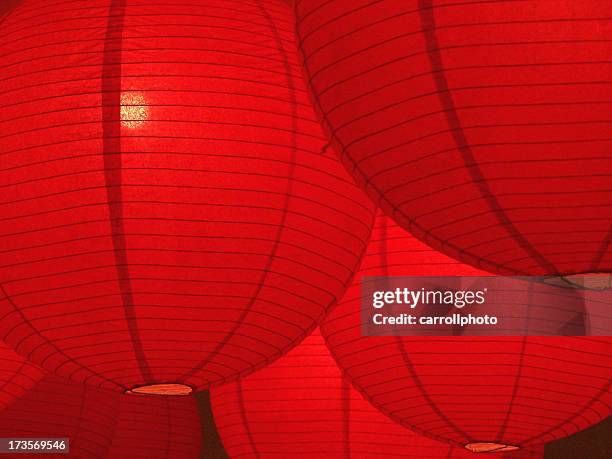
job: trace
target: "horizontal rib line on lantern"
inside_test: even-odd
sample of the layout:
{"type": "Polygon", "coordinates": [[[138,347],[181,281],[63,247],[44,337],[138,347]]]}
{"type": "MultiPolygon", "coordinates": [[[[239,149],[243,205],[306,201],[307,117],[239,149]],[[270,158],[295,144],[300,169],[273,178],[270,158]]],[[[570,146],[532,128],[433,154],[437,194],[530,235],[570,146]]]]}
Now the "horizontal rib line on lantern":
{"type": "MultiPolygon", "coordinates": [[[[136,252],[151,251],[173,253],[199,253],[237,255],[250,255],[255,256],[262,255],[262,253],[252,252],[242,252],[203,250],[162,249],[152,247],[147,248],[131,248],[127,252],[136,252]]],[[[24,261],[8,264],[0,265],[0,268],[10,268],[42,262],[69,258],[77,256],[110,253],[115,253],[118,249],[107,249],[105,250],[82,252],[76,252],[66,255],[24,261]]],[[[163,264],[143,263],[134,263],[134,266],[167,266],[163,264]]],[[[319,252],[304,250],[305,251],[323,258],[330,259],[319,252]]],[[[45,246],[54,246],[63,244],[70,241],[59,241],[56,243],[48,244],[45,246]]],[[[210,269],[231,269],[231,267],[225,266],[215,266],[210,269]]],[[[175,265],[179,267],[199,267],[204,268],[207,266],[181,265],[175,265]]],[[[154,234],[153,236],[165,237],[172,236],[172,234],[154,234]]],[[[304,267],[311,267],[309,264],[293,261],[304,267]]],[[[89,237],[90,240],[101,238],[105,235],[101,235],[98,237],[89,237]]],[[[33,247],[20,247],[18,250],[29,249],[33,247]]],[[[247,270],[260,270],[257,268],[243,268],[247,270]]],[[[292,260],[285,257],[279,257],[279,259],[292,260]]],[[[281,243],[281,245],[293,246],[291,244],[281,243]]],[[[294,247],[302,249],[300,245],[293,245],[294,247]]],[[[81,241],[88,238],[81,238],[76,240],[81,241]]],[[[133,236],[131,232],[125,236],[133,236]]],[[[211,235],[210,239],[218,239],[211,235]]],[[[268,239],[268,241],[274,241],[274,239],[268,239]]],[[[253,239],[244,239],[248,241],[253,239]]],[[[13,252],[13,250],[5,252],[13,252]]],[[[111,266],[118,266],[116,264],[111,266]]],[[[329,260],[335,262],[335,260],[329,260]]]]}
{"type": "MultiPolygon", "coordinates": [[[[190,89],[189,94],[196,94],[228,95],[249,98],[268,100],[285,103],[292,103],[291,100],[276,96],[258,93],[234,92],[218,90],[194,89],[190,89]]],[[[70,92],[60,96],[56,95],[50,95],[15,101],[8,104],[0,104],[0,108],[9,108],[36,102],[41,102],[53,100],[60,100],[66,97],[71,97],[89,95],[98,95],[105,91],[93,92],[87,91],[81,92],[70,92]]],[[[148,92],[169,93],[180,93],[184,91],[164,88],[155,90],[145,89],[141,89],[137,91],[147,95],[148,92]]],[[[62,80],[55,81],[55,83],[69,83],[95,81],[97,79],[85,78],[80,78],[76,79],[62,80]]],[[[296,101],[296,107],[307,108],[310,106],[299,101],[296,101]]],[[[28,89],[38,87],[41,85],[31,85],[22,87],[22,89],[28,89]]],[[[0,91],[0,95],[16,91],[10,90],[8,91],[0,91]]]]}
{"type": "MultiPolygon", "coordinates": [[[[74,287],[81,287],[107,283],[111,284],[121,279],[116,277],[105,281],[94,281],[76,285],[71,284],[53,288],[22,292],[11,296],[11,298],[17,298],[30,295],[33,293],[40,293],[61,290],[74,287]]],[[[120,294],[115,294],[96,295],[79,297],[75,297],[73,301],[80,301],[88,299],[95,299],[120,296],[120,294]]],[[[47,302],[49,303],[32,304],[19,309],[25,311],[51,305],[60,304],[64,302],[47,302]]],[[[185,297],[199,297],[204,298],[221,297],[221,295],[211,295],[203,293],[182,293],[178,296],[185,297]]],[[[332,301],[334,299],[332,293],[313,284],[309,287],[317,288],[322,293],[330,295],[332,301]]],[[[166,279],[153,277],[147,278],[137,278],[131,277],[128,279],[139,280],[154,280],[161,281],[166,279]]],[[[161,294],[161,292],[144,290],[133,292],[139,294],[161,294]]],[[[296,295],[292,293],[296,297],[308,302],[315,304],[317,303],[306,297],[296,295]]],[[[283,306],[284,305],[269,300],[261,299],[262,302],[283,306]]],[[[283,289],[278,287],[268,286],[272,290],[288,293],[283,289]]],[[[233,296],[223,295],[224,298],[246,298],[248,297],[233,296]]],[[[218,281],[219,284],[239,284],[236,282],[227,282],[218,281]]],[[[243,282],[247,285],[260,285],[256,282],[243,282]]],[[[133,264],[133,266],[160,266],[158,265],[145,265],[133,264]]],[[[218,310],[231,310],[231,308],[223,307],[218,310]]],[[[298,281],[300,280],[289,276],[282,276],[298,281]]],[[[23,279],[17,279],[9,282],[21,282],[23,279]]],[[[215,284],[215,282],[209,281],[203,281],[203,283],[215,284]]],[[[15,312],[10,310],[3,318],[15,312]]],[[[80,312],[69,313],[67,315],[80,314],[80,312]]],[[[200,282],[189,280],[185,282],[196,283],[200,282]]],[[[238,267],[230,268],[225,269],[238,270],[238,267]]],[[[282,275],[278,271],[273,274],[282,275]]],[[[251,270],[258,273],[260,270],[251,270]]],[[[173,282],[176,279],[167,279],[173,282]]],[[[214,267],[210,269],[222,269],[214,267]]],[[[211,310],[217,309],[210,307],[211,310]]],[[[112,309],[110,305],[108,309],[112,309]]],[[[153,303],[152,306],[157,306],[153,303]]],[[[163,307],[163,305],[158,306],[163,307]]]]}
{"type": "MultiPolygon", "coordinates": [[[[267,82],[253,81],[242,78],[228,77],[224,77],[212,74],[208,75],[204,75],[203,74],[190,76],[191,79],[215,80],[239,82],[242,83],[247,83],[251,85],[258,85],[280,89],[288,89],[285,85],[281,85],[267,82]]],[[[64,80],[57,80],[52,83],[80,82],[94,82],[99,80],[95,78],[78,78],[80,79],[64,80]]],[[[0,91],[0,94],[8,94],[15,91],[30,88],[40,88],[44,86],[39,84],[40,85],[34,85],[19,87],[15,89],[0,91]]],[[[135,74],[129,76],[133,78],[145,78],[149,76],[145,74],[135,74]]],[[[182,78],[185,76],[169,74],[164,77],[171,78],[182,78]]],[[[299,89],[295,89],[296,94],[302,92],[305,97],[306,92],[299,89]]],[[[96,94],[104,94],[106,91],[100,91],[96,94]]],[[[200,91],[182,91],[185,92],[190,92],[197,93],[200,91]]],[[[44,87],[49,86],[51,83],[47,82],[44,87]]],[[[0,82],[4,80],[0,78],[0,82]]],[[[39,73],[46,73],[42,71],[39,73]]]]}
{"type": "MultiPolygon", "coordinates": [[[[187,16],[190,18],[203,17],[221,19],[228,19],[237,22],[241,22],[246,25],[258,25],[263,27],[264,31],[252,30],[245,28],[232,27],[220,25],[219,23],[199,24],[195,21],[189,24],[189,28],[211,29],[240,32],[246,35],[252,35],[258,38],[266,38],[274,42],[274,35],[268,35],[264,30],[268,29],[268,24],[247,21],[235,16],[228,17],[196,14],[195,12],[192,14],[171,13],[170,16],[187,16]]],[[[69,32],[88,31],[104,31],[108,29],[108,26],[103,26],[81,27],[63,28],[62,30],[69,32]]],[[[261,44],[266,41],[255,41],[251,42],[245,41],[230,40],[226,39],[225,41],[232,42],[242,45],[256,45],[261,48],[277,51],[278,47],[266,47],[261,44]]],[[[186,34],[184,35],[167,35],[163,38],[209,38],[221,40],[226,37],[207,36],[203,35],[197,36],[186,34]]],[[[150,14],[142,13],[137,15],[124,14],[124,18],[161,17],[167,17],[169,14],[150,14]]],[[[172,26],[181,27],[186,24],[166,22],[157,22],[152,27],[165,27],[172,26]]],[[[42,33],[32,34],[18,37],[20,39],[41,38],[49,35],[44,32],[42,33]]],[[[39,22],[36,26],[55,25],[66,21],[48,21],[46,22],[39,22]]],[[[29,29],[25,28],[18,28],[5,33],[7,37],[15,33],[22,32],[29,29]]],[[[285,36],[290,36],[292,32],[291,28],[287,29],[277,28],[280,32],[285,32],[285,36]]],[[[86,19],[107,19],[109,16],[93,16],[86,19]]],[[[34,15],[27,18],[29,20],[39,17],[45,17],[42,14],[37,16],[34,15]]],[[[16,41],[7,41],[8,44],[14,44],[16,41]]],[[[73,13],[79,9],[70,10],[73,13]]],[[[86,10],[90,8],[83,8],[79,10],[86,10]]],[[[234,10],[237,12],[245,12],[240,10],[234,10]]],[[[65,42],[57,42],[56,44],[62,44],[65,42]]],[[[132,38],[141,38],[139,35],[132,38]]],[[[83,42],[92,41],[85,39],[83,42]]],[[[147,5],[137,5],[140,7],[147,5]]],[[[17,17],[13,15],[13,20],[17,17]]],[[[162,5],[158,3],[156,6],[162,5]]]]}
{"type": "MultiPolygon", "coordinates": [[[[230,205],[211,202],[204,202],[172,201],[150,200],[123,200],[121,201],[108,201],[91,203],[39,212],[1,219],[0,221],[7,221],[20,219],[26,217],[47,215],[68,210],[87,208],[115,203],[130,204],[169,204],[189,206],[212,207],[230,207],[230,205]]],[[[294,195],[293,199],[312,203],[352,219],[357,223],[367,228],[361,221],[355,218],[352,214],[346,213],[332,206],[312,200],[302,196],[294,195]]],[[[308,218],[309,220],[327,224],[327,222],[309,215],[300,212],[288,211],[289,214],[308,218]]],[[[180,188],[205,189],[226,191],[251,192],[251,190],[231,189],[207,187],[202,188],[185,186],[180,188]]],[[[242,206],[251,209],[277,211],[283,211],[277,207],[261,206],[242,206]]],[[[270,192],[262,192],[259,194],[266,194],[284,196],[284,193],[270,192]]],[[[124,186],[125,188],[134,187],[148,187],[149,185],[136,185],[124,186]]],[[[109,218],[108,221],[119,220],[127,220],[132,218],[114,219],[109,218]]],[[[90,187],[89,190],[105,188],[103,187],[90,187]]],[[[163,186],[152,186],[152,188],[166,188],[163,186]]],[[[339,231],[344,232],[342,227],[336,227],[339,231]]],[[[133,218],[134,220],[143,219],[147,217],[133,218]]],[[[11,204],[14,202],[4,202],[0,204],[11,204]]],[[[38,196],[30,199],[39,199],[42,197],[38,196]]],[[[358,206],[359,202],[353,201],[358,206]]],[[[351,237],[350,232],[346,236],[351,237]]],[[[252,191],[254,194],[258,191],[252,191]]]]}
{"type": "MultiPolygon", "coordinates": [[[[237,155],[207,154],[172,152],[147,152],[147,155],[155,155],[198,156],[213,158],[253,159],[247,156],[237,155]]],[[[61,159],[42,161],[1,169],[0,172],[8,171],[62,161],[66,160],[79,159],[99,156],[92,154],[68,156],[61,159]]],[[[180,188],[198,189],[236,190],[247,191],[255,191],[265,194],[274,192],[263,190],[251,189],[244,187],[239,188],[186,185],[181,185],[180,188]]],[[[329,177],[341,183],[352,183],[344,178],[337,177],[324,171],[321,171],[306,165],[302,165],[300,169],[316,172],[329,177]]],[[[125,187],[136,186],[162,187],[173,188],[179,187],[179,185],[141,184],[124,184],[125,187]]],[[[294,179],[296,183],[305,183],[316,188],[329,191],[330,189],[319,184],[309,182],[299,179],[294,179]]],[[[276,160],[272,158],[259,158],[258,161],[290,165],[289,161],[276,160]]],[[[137,156],[142,154],[142,152],[132,152],[112,153],[108,155],[119,155],[127,157],[131,155],[137,156]]],[[[320,152],[303,150],[303,154],[311,154],[315,157],[320,157],[320,152]]],[[[54,193],[36,196],[38,197],[59,196],[68,192],[54,193]]],[[[80,191],[101,188],[99,187],[85,187],[81,188],[77,188],[73,191],[80,191]]],[[[22,202],[26,200],[35,198],[28,198],[19,200],[5,201],[7,203],[11,203],[22,202]]],[[[355,200],[347,196],[339,195],[347,199],[351,199],[354,204],[360,204],[360,201],[355,200]]],[[[275,178],[281,178],[278,176],[264,174],[259,174],[275,178]]],[[[364,204],[360,207],[366,208],[364,204]]]]}
{"type": "MultiPolygon", "coordinates": [[[[314,150],[309,150],[299,147],[290,147],[286,145],[269,142],[248,140],[246,139],[237,139],[214,137],[180,136],[175,135],[171,136],[152,135],[148,136],[131,135],[126,137],[133,139],[141,138],[148,139],[192,140],[202,140],[211,141],[230,142],[238,144],[244,144],[262,146],[279,147],[288,149],[290,148],[296,151],[315,154],[314,150]]],[[[84,141],[93,140],[104,140],[103,136],[96,136],[81,138],[77,140],[67,140],[35,145],[24,148],[18,148],[0,153],[1,156],[26,151],[33,149],[76,143],[80,143],[84,141]]],[[[125,136],[119,136],[115,138],[120,138],[125,136]]],[[[317,156],[321,156],[319,151],[317,156]]]]}
{"type": "MultiPolygon", "coordinates": [[[[21,232],[4,234],[3,237],[12,236],[16,236],[24,234],[32,233],[74,226],[78,226],[84,224],[92,223],[109,222],[105,219],[103,220],[90,220],[82,222],[78,224],[56,225],[39,229],[21,232]]],[[[268,224],[260,222],[227,221],[213,221],[213,223],[230,224],[240,223],[241,224],[249,224],[273,227],[278,227],[278,224],[268,224]]],[[[286,225],[284,227],[300,233],[302,233],[299,228],[295,228],[286,225]]],[[[202,238],[206,238],[223,239],[223,236],[202,236],[202,238]]],[[[151,234],[154,236],[176,236],[170,233],[164,234],[151,234]]],[[[152,220],[167,221],[173,221],[177,219],[153,219],[152,220]]],[[[204,222],[201,220],[180,220],[178,221],[199,222],[204,222]]],[[[151,220],[151,219],[133,219],[136,220],[151,220]]],[[[250,238],[244,238],[244,240],[253,240],[250,238]]],[[[263,239],[266,240],[275,240],[273,239],[263,239]]],[[[129,233],[133,235],[137,233],[129,233]]],[[[185,237],[191,237],[190,235],[185,237]]]]}
{"type": "MultiPolygon", "coordinates": [[[[284,113],[275,111],[241,107],[237,106],[203,105],[196,105],[183,103],[181,104],[155,104],[154,107],[194,108],[218,109],[222,109],[252,113],[258,113],[269,114],[290,119],[296,119],[306,123],[311,123],[315,126],[315,122],[309,119],[298,116],[293,117],[284,113]]],[[[106,106],[98,104],[96,105],[83,106],[44,111],[36,115],[47,115],[89,109],[102,108],[106,106]]],[[[148,121],[181,122],[227,125],[238,125],[238,124],[204,121],[200,121],[192,119],[185,120],[169,119],[159,119],[147,118],[148,121]]],[[[304,131],[297,131],[286,129],[280,129],[276,126],[270,125],[269,128],[274,129],[297,133],[313,139],[322,140],[318,134],[304,131]]],[[[31,115],[21,115],[10,118],[6,118],[0,122],[10,122],[31,117],[31,115]]],[[[135,104],[122,104],[122,106],[129,107],[140,107],[148,104],[135,104]]],[[[75,125],[77,123],[70,123],[68,124],[47,126],[44,128],[75,125]]],[[[3,105],[3,107],[13,107],[18,104],[3,105]]],[[[19,131],[19,133],[28,132],[32,132],[35,130],[29,130],[25,131],[19,131]]],[[[12,133],[1,137],[7,137],[11,135],[15,135],[18,133],[12,133]]],[[[259,126],[257,125],[247,125],[250,126],[259,126]]],[[[259,127],[266,127],[265,125],[259,127]]]]}
{"type": "MultiPolygon", "coordinates": [[[[611,17],[584,17],[582,18],[542,18],[535,20],[517,20],[474,22],[469,23],[442,25],[436,24],[431,30],[439,31],[444,30],[468,27],[509,25],[528,24],[532,24],[536,25],[547,24],[581,22],[587,22],[612,21],[611,17]]],[[[309,59],[327,47],[339,41],[352,35],[377,26],[383,24],[390,19],[396,19],[401,17],[420,14],[423,8],[419,8],[399,13],[384,17],[376,21],[369,22],[365,25],[360,27],[356,27],[345,33],[337,36],[304,54],[305,58],[309,59]]],[[[374,47],[389,41],[408,36],[419,35],[424,31],[420,29],[418,30],[400,34],[382,42],[378,42],[374,47]]],[[[321,28],[339,18],[340,17],[336,17],[312,30],[301,37],[302,41],[307,39],[321,28]]],[[[462,2],[462,3],[443,5],[433,5],[431,9],[469,4],[469,2],[462,2]]],[[[311,14],[317,11],[317,7],[310,12],[298,19],[298,24],[311,14]]],[[[353,13],[363,8],[367,8],[372,5],[365,5],[363,7],[352,9],[353,13]]],[[[522,1],[520,0],[506,0],[499,3],[506,3],[509,1],[522,1]]],[[[472,2],[475,3],[493,3],[491,2],[472,2]]]]}

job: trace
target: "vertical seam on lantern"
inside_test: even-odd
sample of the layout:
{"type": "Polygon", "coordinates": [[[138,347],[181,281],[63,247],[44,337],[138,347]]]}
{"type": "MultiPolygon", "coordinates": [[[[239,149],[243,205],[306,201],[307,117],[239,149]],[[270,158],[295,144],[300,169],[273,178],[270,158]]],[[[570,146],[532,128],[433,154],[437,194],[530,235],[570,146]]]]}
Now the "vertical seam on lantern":
{"type": "MultiPolygon", "coordinates": [[[[24,324],[28,326],[33,334],[41,338],[44,344],[46,344],[53,348],[56,353],[63,356],[67,361],[72,363],[82,370],[91,375],[93,375],[109,383],[113,386],[124,387],[114,382],[102,375],[87,367],[85,367],[77,361],[66,354],[51,341],[42,334],[38,329],[34,327],[30,321],[25,315],[17,306],[10,297],[2,284],[0,284],[0,291],[8,303],[21,318],[24,324]]],[[[48,354],[39,365],[44,366],[46,360],[50,358],[52,354],[48,354]]],[[[14,327],[5,334],[4,339],[13,331],[18,327],[14,327]]],[[[29,356],[31,356],[40,345],[30,351],[29,356]]],[[[59,370],[64,364],[61,364],[55,368],[55,371],[59,370]]],[[[15,348],[16,350],[23,340],[20,340],[15,348]]],[[[8,314],[4,316],[5,318],[8,314]]]]}
{"type": "Polygon", "coordinates": [[[451,135],[458,151],[475,185],[497,220],[515,242],[538,262],[541,268],[545,269],[545,274],[554,274],[558,271],[552,263],[548,260],[521,234],[508,217],[487,183],[469,145],[459,118],[445,74],[438,39],[436,33],[436,27],[433,0],[419,0],[419,10],[427,53],[432,72],[432,78],[436,86],[438,98],[442,105],[451,135]]]}
{"type": "MultiPolygon", "coordinates": [[[[79,434],[82,430],[82,424],[85,418],[84,413],[85,400],[87,395],[88,385],[81,385],[82,391],[80,399],[79,413],[78,417],[78,421],[75,427],[75,429],[70,436],[70,441],[73,437],[77,441],[79,437],[79,434]]],[[[75,444],[71,441],[71,450],[74,445],[75,444]]]]}
{"type": "Polygon", "coordinates": [[[302,67],[310,98],[316,110],[317,117],[322,125],[326,127],[331,137],[340,147],[339,155],[346,169],[350,171],[352,165],[353,177],[359,184],[359,178],[361,177],[365,191],[370,187],[376,194],[377,200],[376,205],[380,206],[380,202],[385,202],[391,209],[393,218],[397,219],[397,215],[407,222],[411,233],[419,239],[430,245],[426,240],[431,239],[439,243],[442,247],[446,246],[459,253],[459,259],[465,262],[476,265],[483,270],[485,264],[492,266],[498,273],[503,271],[507,273],[524,275],[529,274],[509,267],[502,266],[495,262],[486,260],[479,256],[463,249],[428,232],[415,220],[409,217],[388,199],[377,185],[370,181],[357,162],[348,155],[346,147],[338,136],[323,107],[316,92],[311,78],[312,74],[309,68],[301,34],[299,18],[296,18],[296,34],[298,38],[298,49],[302,59],[302,67]],[[360,176],[356,178],[355,173],[360,176]]]}
{"type": "Polygon", "coordinates": [[[250,446],[253,453],[257,459],[261,458],[260,454],[255,444],[249,422],[248,422],[243,393],[242,386],[242,380],[238,379],[236,383],[236,390],[238,406],[241,419],[244,426],[245,432],[250,446]]]}
{"type": "Polygon", "coordinates": [[[17,370],[11,374],[11,376],[0,385],[0,393],[3,393],[6,387],[15,380],[18,375],[21,375],[21,372],[27,364],[27,362],[24,358],[24,361],[22,362],[17,370]]]}
{"type": "Polygon", "coordinates": [[[412,378],[415,382],[414,386],[418,389],[422,396],[431,408],[438,416],[444,422],[456,433],[465,439],[468,443],[472,441],[472,438],[449,419],[433,400],[426,389],[424,384],[421,381],[411,360],[400,336],[396,336],[395,341],[398,347],[403,360],[412,378]]]}
{"type": "Polygon", "coordinates": [[[165,454],[166,459],[170,459],[171,438],[172,436],[172,417],[171,406],[169,397],[163,397],[166,405],[166,418],[167,422],[166,443],[166,456],[165,454]]]}
{"type": "MultiPolygon", "coordinates": [[[[401,336],[395,336],[395,341],[405,364],[414,381],[417,388],[426,402],[438,416],[445,423],[454,431],[464,438],[468,442],[472,440],[468,435],[451,421],[437,406],[421,382],[402,340],[401,336]]],[[[387,232],[388,224],[385,218],[383,222],[381,233],[381,258],[383,273],[384,277],[388,277],[388,236],[387,232]]]]}
{"type": "MultiPolygon", "coordinates": [[[[185,374],[182,378],[187,379],[192,377],[215,358],[232,338],[244,322],[258,298],[269,274],[285,228],[289,205],[292,195],[297,157],[297,100],[294,80],[288,57],[278,30],[272,18],[260,0],[256,0],[256,4],[268,22],[277,45],[281,60],[286,70],[286,81],[290,94],[292,122],[291,137],[291,154],[287,187],[280,220],[273,245],[256,288],[249,301],[238,319],[226,335],[208,355],[205,359],[185,374]]],[[[283,354],[281,350],[277,348],[277,355],[283,354]]],[[[267,361],[274,360],[270,356],[267,361]]],[[[252,369],[257,367],[252,363],[252,369]]],[[[223,381],[228,381],[224,376],[223,381]]]]}
{"type": "Polygon", "coordinates": [[[350,429],[351,403],[351,385],[347,376],[341,373],[341,397],[343,418],[343,422],[344,452],[345,459],[351,459],[350,429]]]}
{"type": "MultiPolygon", "coordinates": [[[[420,379],[405,348],[401,337],[395,335],[395,341],[401,354],[402,358],[406,365],[416,384],[415,385],[419,390],[422,396],[437,415],[454,431],[464,437],[467,441],[471,440],[468,435],[452,422],[437,406],[433,401],[421,383],[420,379]]],[[[381,229],[381,244],[380,255],[382,266],[383,275],[387,278],[389,274],[388,269],[388,222],[384,216],[381,229]]]]}
{"type": "Polygon", "coordinates": [[[6,19],[12,15],[17,7],[21,2],[21,0],[17,0],[12,6],[10,3],[7,3],[7,10],[1,15],[0,16],[0,26],[2,26],[6,19]]]}
{"type": "Polygon", "coordinates": [[[114,251],[115,265],[126,322],[138,366],[145,383],[154,383],[152,371],[147,362],[139,332],[134,307],[133,295],[129,272],[123,210],[121,156],[121,123],[120,125],[122,40],[126,0],[112,0],[109,11],[104,47],[102,74],[102,101],[103,147],[105,186],[107,194],[110,226],[114,251]]]}
{"type": "Polygon", "coordinates": [[[520,358],[511,396],[506,414],[498,432],[498,442],[504,444],[503,437],[506,432],[518,390],[519,384],[524,366],[525,353],[526,351],[528,340],[527,336],[529,331],[529,311],[531,307],[533,299],[533,290],[534,286],[533,282],[528,282],[527,299],[527,309],[525,315],[525,320],[523,332],[523,337],[522,341],[520,358]]]}
{"type": "Polygon", "coordinates": [[[599,272],[601,263],[602,263],[603,259],[607,252],[608,248],[612,242],[612,224],[611,224],[607,235],[602,242],[601,246],[596,254],[591,270],[595,273],[599,272]]]}
{"type": "Polygon", "coordinates": [[[109,435],[107,444],[106,445],[106,450],[105,457],[109,457],[108,456],[113,447],[114,442],[117,437],[117,430],[118,420],[122,413],[122,409],[123,405],[121,402],[121,397],[113,397],[114,406],[114,411],[113,415],[109,416],[112,420],[112,430],[107,434],[109,435]]]}
{"type": "Polygon", "coordinates": [[[383,271],[383,274],[385,277],[389,277],[388,268],[388,224],[387,217],[383,215],[382,219],[381,232],[381,242],[380,259],[383,271]]]}
{"type": "MultiPolygon", "coordinates": [[[[453,423],[450,420],[435,404],[421,383],[416,371],[400,337],[396,335],[395,339],[403,359],[408,369],[416,383],[415,385],[419,390],[426,401],[444,422],[446,422],[449,427],[469,441],[470,439],[466,433],[453,423]]],[[[389,275],[388,270],[388,221],[384,217],[381,232],[381,245],[380,254],[383,272],[386,279],[389,275]]]]}

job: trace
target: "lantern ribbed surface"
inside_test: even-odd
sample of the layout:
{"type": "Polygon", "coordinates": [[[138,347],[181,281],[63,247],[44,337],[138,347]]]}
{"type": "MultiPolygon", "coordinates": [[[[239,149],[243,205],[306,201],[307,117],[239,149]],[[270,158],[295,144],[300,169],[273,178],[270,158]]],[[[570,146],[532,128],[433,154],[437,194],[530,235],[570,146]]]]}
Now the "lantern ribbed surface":
{"type": "MultiPolygon", "coordinates": [[[[477,447],[490,443],[526,448],[567,436],[600,422],[612,413],[612,338],[593,336],[409,336],[366,337],[361,335],[360,322],[361,295],[360,282],[361,276],[459,276],[484,275],[479,271],[432,250],[403,230],[388,218],[381,215],[376,221],[372,238],[360,270],[345,297],[323,322],[321,329],[334,358],[355,386],[371,403],[397,422],[429,436],[457,445],[477,447]]],[[[566,294],[573,290],[548,286],[566,294]]]]}
{"type": "Polygon", "coordinates": [[[374,213],[373,208],[334,156],[323,150],[325,142],[309,102],[295,48],[291,10],[283,0],[159,2],[108,0],[23,1],[2,17],[0,37],[0,334],[16,351],[49,370],[73,380],[120,391],[148,385],[183,385],[196,391],[250,372],[277,358],[303,339],[344,291],[364,251],[374,213]]]}
{"type": "Polygon", "coordinates": [[[40,368],[32,364],[9,348],[0,340],[0,410],[6,407],[15,399],[26,393],[39,380],[43,377],[44,373],[40,368]]]}
{"type": "Polygon", "coordinates": [[[110,459],[130,459],[134,458],[151,459],[201,459],[201,433],[200,417],[195,399],[191,396],[173,397],[126,395],[116,395],[119,399],[119,405],[112,439],[106,457],[110,459]]]}
{"type": "MultiPolygon", "coordinates": [[[[364,459],[394,458],[435,459],[467,459],[476,456],[462,448],[442,443],[420,435],[390,420],[368,403],[350,384],[337,367],[317,329],[311,336],[281,359],[254,374],[211,390],[215,420],[224,445],[230,458],[287,459],[299,458],[364,459]]],[[[481,454],[477,457],[493,459],[542,459],[542,449],[503,454],[481,454]]]]}
{"type": "MultiPolygon", "coordinates": [[[[0,433],[2,438],[70,438],[70,454],[51,453],[48,457],[59,457],[124,459],[133,458],[161,459],[168,458],[187,459],[200,457],[200,445],[201,431],[196,402],[193,397],[176,397],[172,398],[124,395],[73,382],[53,375],[45,377],[24,395],[0,412],[0,433]]],[[[39,457],[41,453],[33,454],[20,454],[6,455],[17,458],[39,457]]]]}
{"type": "MultiPolygon", "coordinates": [[[[0,412],[0,438],[41,438],[70,438],[70,457],[98,459],[104,458],[112,439],[115,420],[119,405],[119,395],[109,391],[104,391],[81,384],[71,382],[52,374],[43,378],[29,391],[0,412]]],[[[17,458],[40,457],[40,453],[26,454],[19,453],[6,456],[17,458]]],[[[50,457],[67,457],[59,453],[50,455],[50,457]]]]}
{"type": "Polygon", "coordinates": [[[612,63],[611,59],[612,3],[604,1],[474,0],[419,0],[397,1],[346,0],[296,0],[297,29],[309,87],[321,121],[332,144],[354,177],[386,214],[427,244],[464,262],[493,273],[518,275],[556,275],[612,272],[611,226],[612,128],[612,63]]]}

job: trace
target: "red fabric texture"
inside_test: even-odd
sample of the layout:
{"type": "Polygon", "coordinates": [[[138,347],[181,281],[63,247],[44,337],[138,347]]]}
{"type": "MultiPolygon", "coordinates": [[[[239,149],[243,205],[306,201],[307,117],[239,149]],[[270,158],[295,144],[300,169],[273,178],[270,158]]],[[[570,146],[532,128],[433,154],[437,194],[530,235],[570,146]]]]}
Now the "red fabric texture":
{"type": "MultiPolygon", "coordinates": [[[[98,459],[102,458],[117,459],[140,458],[155,459],[172,458],[183,459],[200,457],[200,442],[201,434],[196,402],[193,397],[174,397],[138,396],[118,394],[50,375],[41,380],[33,389],[0,412],[0,437],[31,438],[70,437],[70,454],[44,454],[50,458],[85,458],[98,459]]],[[[17,458],[40,457],[40,454],[20,454],[5,455],[17,458]]]]}
{"type": "MultiPolygon", "coordinates": [[[[358,459],[401,458],[436,459],[467,459],[475,457],[470,451],[421,436],[389,419],[367,402],[342,375],[318,330],[285,356],[264,369],[237,381],[212,389],[211,396],[217,426],[228,455],[233,458],[283,459],[304,458],[358,459]]],[[[541,459],[544,452],[540,449],[504,454],[481,454],[477,457],[493,459],[541,459]]]]}
{"type": "Polygon", "coordinates": [[[6,408],[14,399],[23,395],[43,377],[44,373],[38,366],[32,364],[21,356],[16,354],[13,350],[0,341],[0,410],[6,408]]]}
{"type": "Polygon", "coordinates": [[[437,276],[483,275],[477,270],[430,249],[386,217],[380,216],[376,221],[372,239],[359,272],[345,297],[323,322],[321,329],[336,361],[358,390],[374,405],[394,420],[421,433],[459,445],[477,442],[489,442],[529,447],[567,436],[596,423],[612,414],[612,337],[507,336],[391,337],[365,337],[361,335],[359,313],[361,306],[360,276],[437,276]]]}
{"type": "Polygon", "coordinates": [[[152,383],[182,383],[200,390],[269,364],[306,336],[345,290],[365,248],[374,214],[373,207],[334,156],[322,151],[325,142],[309,102],[295,48],[291,10],[282,0],[155,2],[108,0],[72,0],[59,7],[56,1],[23,0],[0,23],[0,302],[0,334],[16,351],[58,375],[116,391],[152,383]]]}
{"type": "Polygon", "coordinates": [[[504,274],[566,274],[590,272],[612,272],[611,227],[612,127],[612,96],[610,48],[612,2],[595,0],[523,1],[408,0],[401,1],[341,0],[296,0],[297,28],[307,80],[321,121],[332,144],[353,176],[385,213],[425,243],[457,259],[487,271],[504,274]]]}

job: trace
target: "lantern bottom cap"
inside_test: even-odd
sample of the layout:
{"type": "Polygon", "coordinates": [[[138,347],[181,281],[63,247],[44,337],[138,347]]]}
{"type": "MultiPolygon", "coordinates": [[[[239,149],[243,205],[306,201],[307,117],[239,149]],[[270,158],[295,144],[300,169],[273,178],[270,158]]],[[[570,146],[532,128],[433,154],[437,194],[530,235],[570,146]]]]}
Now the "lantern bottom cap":
{"type": "Polygon", "coordinates": [[[593,272],[591,273],[583,273],[551,277],[546,280],[547,283],[560,286],[589,290],[604,290],[612,288],[612,273],[601,273],[593,272]]]}
{"type": "Polygon", "coordinates": [[[504,444],[500,443],[490,442],[474,442],[465,445],[466,449],[474,453],[482,453],[501,452],[514,451],[520,448],[517,446],[504,444]]]}
{"type": "Polygon", "coordinates": [[[183,384],[173,383],[167,384],[155,384],[139,386],[126,391],[125,394],[136,395],[151,395],[174,396],[184,396],[192,394],[194,388],[183,384]]]}

